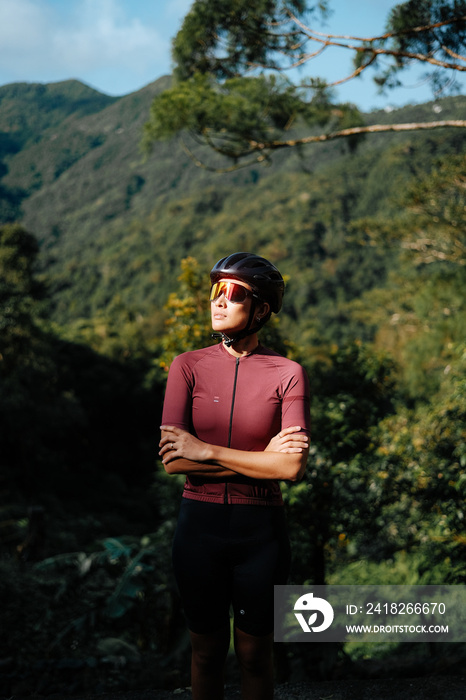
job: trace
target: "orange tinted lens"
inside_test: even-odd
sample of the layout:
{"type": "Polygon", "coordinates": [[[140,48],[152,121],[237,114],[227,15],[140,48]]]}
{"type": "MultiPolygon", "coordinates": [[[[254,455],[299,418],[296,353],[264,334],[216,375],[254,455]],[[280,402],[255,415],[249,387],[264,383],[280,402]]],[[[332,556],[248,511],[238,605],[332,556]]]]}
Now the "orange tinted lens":
{"type": "Polygon", "coordinates": [[[244,302],[250,292],[244,287],[233,282],[227,282],[223,281],[215,283],[211,288],[210,300],[213,301],[223,294],[227,300],[236,303],[244,302]]]}

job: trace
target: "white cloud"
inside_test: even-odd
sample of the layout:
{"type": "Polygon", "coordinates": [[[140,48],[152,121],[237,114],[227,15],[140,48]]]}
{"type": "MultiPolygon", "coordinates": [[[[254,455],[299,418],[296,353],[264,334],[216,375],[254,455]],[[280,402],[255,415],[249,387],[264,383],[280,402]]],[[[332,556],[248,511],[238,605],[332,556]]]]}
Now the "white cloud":
{"type": "Polygon", "coordinates": [[[3,0],[0,4],[0,57],[2,70],[28,64],[29,56],[33,55],[37,61],[41,62],[43,58],[42,50],[47,44],[47,37],[54,29],[54,19],[53,14],[45,3],[34,0],[3,0]]]}
{"type": "Polygon", "coordinates": [[[50,0],[0,0],[0,84],[19,80],[34,81],[51,81],[77,77],[102,89],[122,94],[156,78],[169,69],[170,39],[155,21],[145,23],[131,14],[133,4],[129,2],[126,10],[123,0],[69,0],[66,4],[54,3],[50,0]]]}
{"type": "Polygon", "coordinates": [[[97,3],[90,0],[81,0],[77,5],[74,13],[73,24],[60,28],[53,39],[55,52],[70,67],[78,65],[81,70],[91,69],[96,66],[100,68],[120,65],[126,69],[130,66],[137,72],[159,57],[165,56],[169,50],[169,43],[156,28],[143,25],[140,19],[127,17],[121,5],[115,0],[101,0],[97,3]]]}

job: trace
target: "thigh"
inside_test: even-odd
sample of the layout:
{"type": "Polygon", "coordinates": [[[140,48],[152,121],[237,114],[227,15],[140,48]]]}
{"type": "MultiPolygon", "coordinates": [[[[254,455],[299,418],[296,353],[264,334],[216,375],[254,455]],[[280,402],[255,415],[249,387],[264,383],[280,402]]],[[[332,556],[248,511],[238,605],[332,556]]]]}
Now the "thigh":
{"type": "Polygon", "coordinates": [[[263,636],[273,632],[274,600],[274,585],[287,584],[291,559],[289,541],[283,509],[279,507],[253,507],[256,512],[248,512],[247,517],[250,534],[244,538],[238,550],[234,568],[233,591],[233,607],[235,618],[235,627],[251,635],[263,636]]]}
{"type": "Polygon", "coordinates": [[[229,612],[231,597],[231,576],[226,555],[225,538],[226,524],[222,505],[204,503],[183,498],[173,544],[173,569],[188,626],[191,631],[198,634],[210,634],[229,624],[229,612]]]}

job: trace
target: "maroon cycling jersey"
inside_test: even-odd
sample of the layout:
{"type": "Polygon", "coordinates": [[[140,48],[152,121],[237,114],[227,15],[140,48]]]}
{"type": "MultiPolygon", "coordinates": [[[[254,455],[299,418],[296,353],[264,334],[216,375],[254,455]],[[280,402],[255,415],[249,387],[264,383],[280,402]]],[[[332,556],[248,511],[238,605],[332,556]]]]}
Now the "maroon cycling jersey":
{"type": "MultiPolygon", "coordinates": [[[[263,451],[273,436],[283,429],[300,425],[305,433],[310,433],[309,385],[306,373],[300,365],[261,345],[248,355],[236,358],[221,344],[182,354],[175,358],[169,372],[163,411],[162,424],[178,427],[188,431],[206,443],[248,451],[263,451]]],[[[283,501],[278,481],[269,479],[259,480],[240,475],[223,480],[187,475],[183,497],[208,502],[271,505],[281,505],[283,501]]]]}

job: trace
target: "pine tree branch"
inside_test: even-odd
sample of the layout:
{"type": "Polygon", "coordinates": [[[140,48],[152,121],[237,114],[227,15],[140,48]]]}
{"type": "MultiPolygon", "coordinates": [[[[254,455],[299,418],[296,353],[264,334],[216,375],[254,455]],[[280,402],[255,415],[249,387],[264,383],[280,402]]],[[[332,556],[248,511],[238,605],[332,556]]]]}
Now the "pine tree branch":
{"type": "Polygon", "coordinates": [[[278,140],[267,142],[263,142],[249,141],[251,151],[272,150],[277,150],[283,148],[314,143],[324,142],[341,138],[371,133],[399,132],[443,128],[451,127],[456,128],[466,128],[466,120],[442,120],[444,121],[403,123],[389,125],[379,124],[356,127],[349,128],[333,132],[282,141],[278,140]]]}
{"type": "MultiPolygon", "coordinates": [[[[378,42],[408,34],[425,32],[456,23],[466,21],[466,16],[462,16],[434,24],[416,27],[400,32],[391,32],[378,36],[366,38],[348,35],[327,34],[316,31],[308,27],[298,18],[290,13],[290,17],[308,38],[311,41],[323,44],[323,48],[330,46],[341,48],[346,48],[359,53],[368,53],[375,57],[382,55],[392,56],[396,58],[406,58],[461,72],[466,71],[466,67],[459,64],[437,59],[427,54],[399,50],[373,46],[374,42],[378,42]],[[344,42],[360,42],[358,44],[344,42]],[[336,41],[340,39],[345,41],[336,41]]],[[[301,65],[320,53],[319,52],[304,55],[290,67],[301,65]]],[[[466,57],[447,50],[443,47],[444,51],[460,61],[466,61],[466,57]]],[[[340,82],[344,82],[350,78],[345,78],[340,82]]],[[[362,70],[370,64],[366,63],[362,70]]]]}
{"type": "Polygon", "coordinates": [[[360,37],[352,35],[343,35],[322,33],[311,29],[295,16],[290,11],[289,16],[311,40],[314,34],[325,39],[343,39],[361,42],[368,42],[382,41],[390,38],[394,38],[408,34],[425,32],[434,30],[444,26],[466,21],[466,15],[455,17],[441,22],[415,27],[411,27],[401,31],[393,32],[388,32],[379,36],[365,37],[360,37]]]}
{"type": "Polygon", "coordinates": [[[186,153],[197,166],[212,172],[227,173],[259,163],[263,163],[269,159],[271,152],[286,148],[291,148],[316,143],[320,143],[338,139],[374,133],[402,132],[443,128],[466,128],[466,120],[442,120],[444,121],[402,123],[389,125],[379,124],[348,128],[332,132],[294,139],[266,141],[256,141],[251,139],[247,142],[249,147],[236,152],[233,147],[227,148],[214,143],[212,135],[203,134],[204,144],[219,154],[234,159],[235,163],[226,168],[219,168],[208,165],[196,156],[182,139],[182,146],[186,153]],[[238,162],[238,159],[249,157],[247,161],[238,162]]]}

